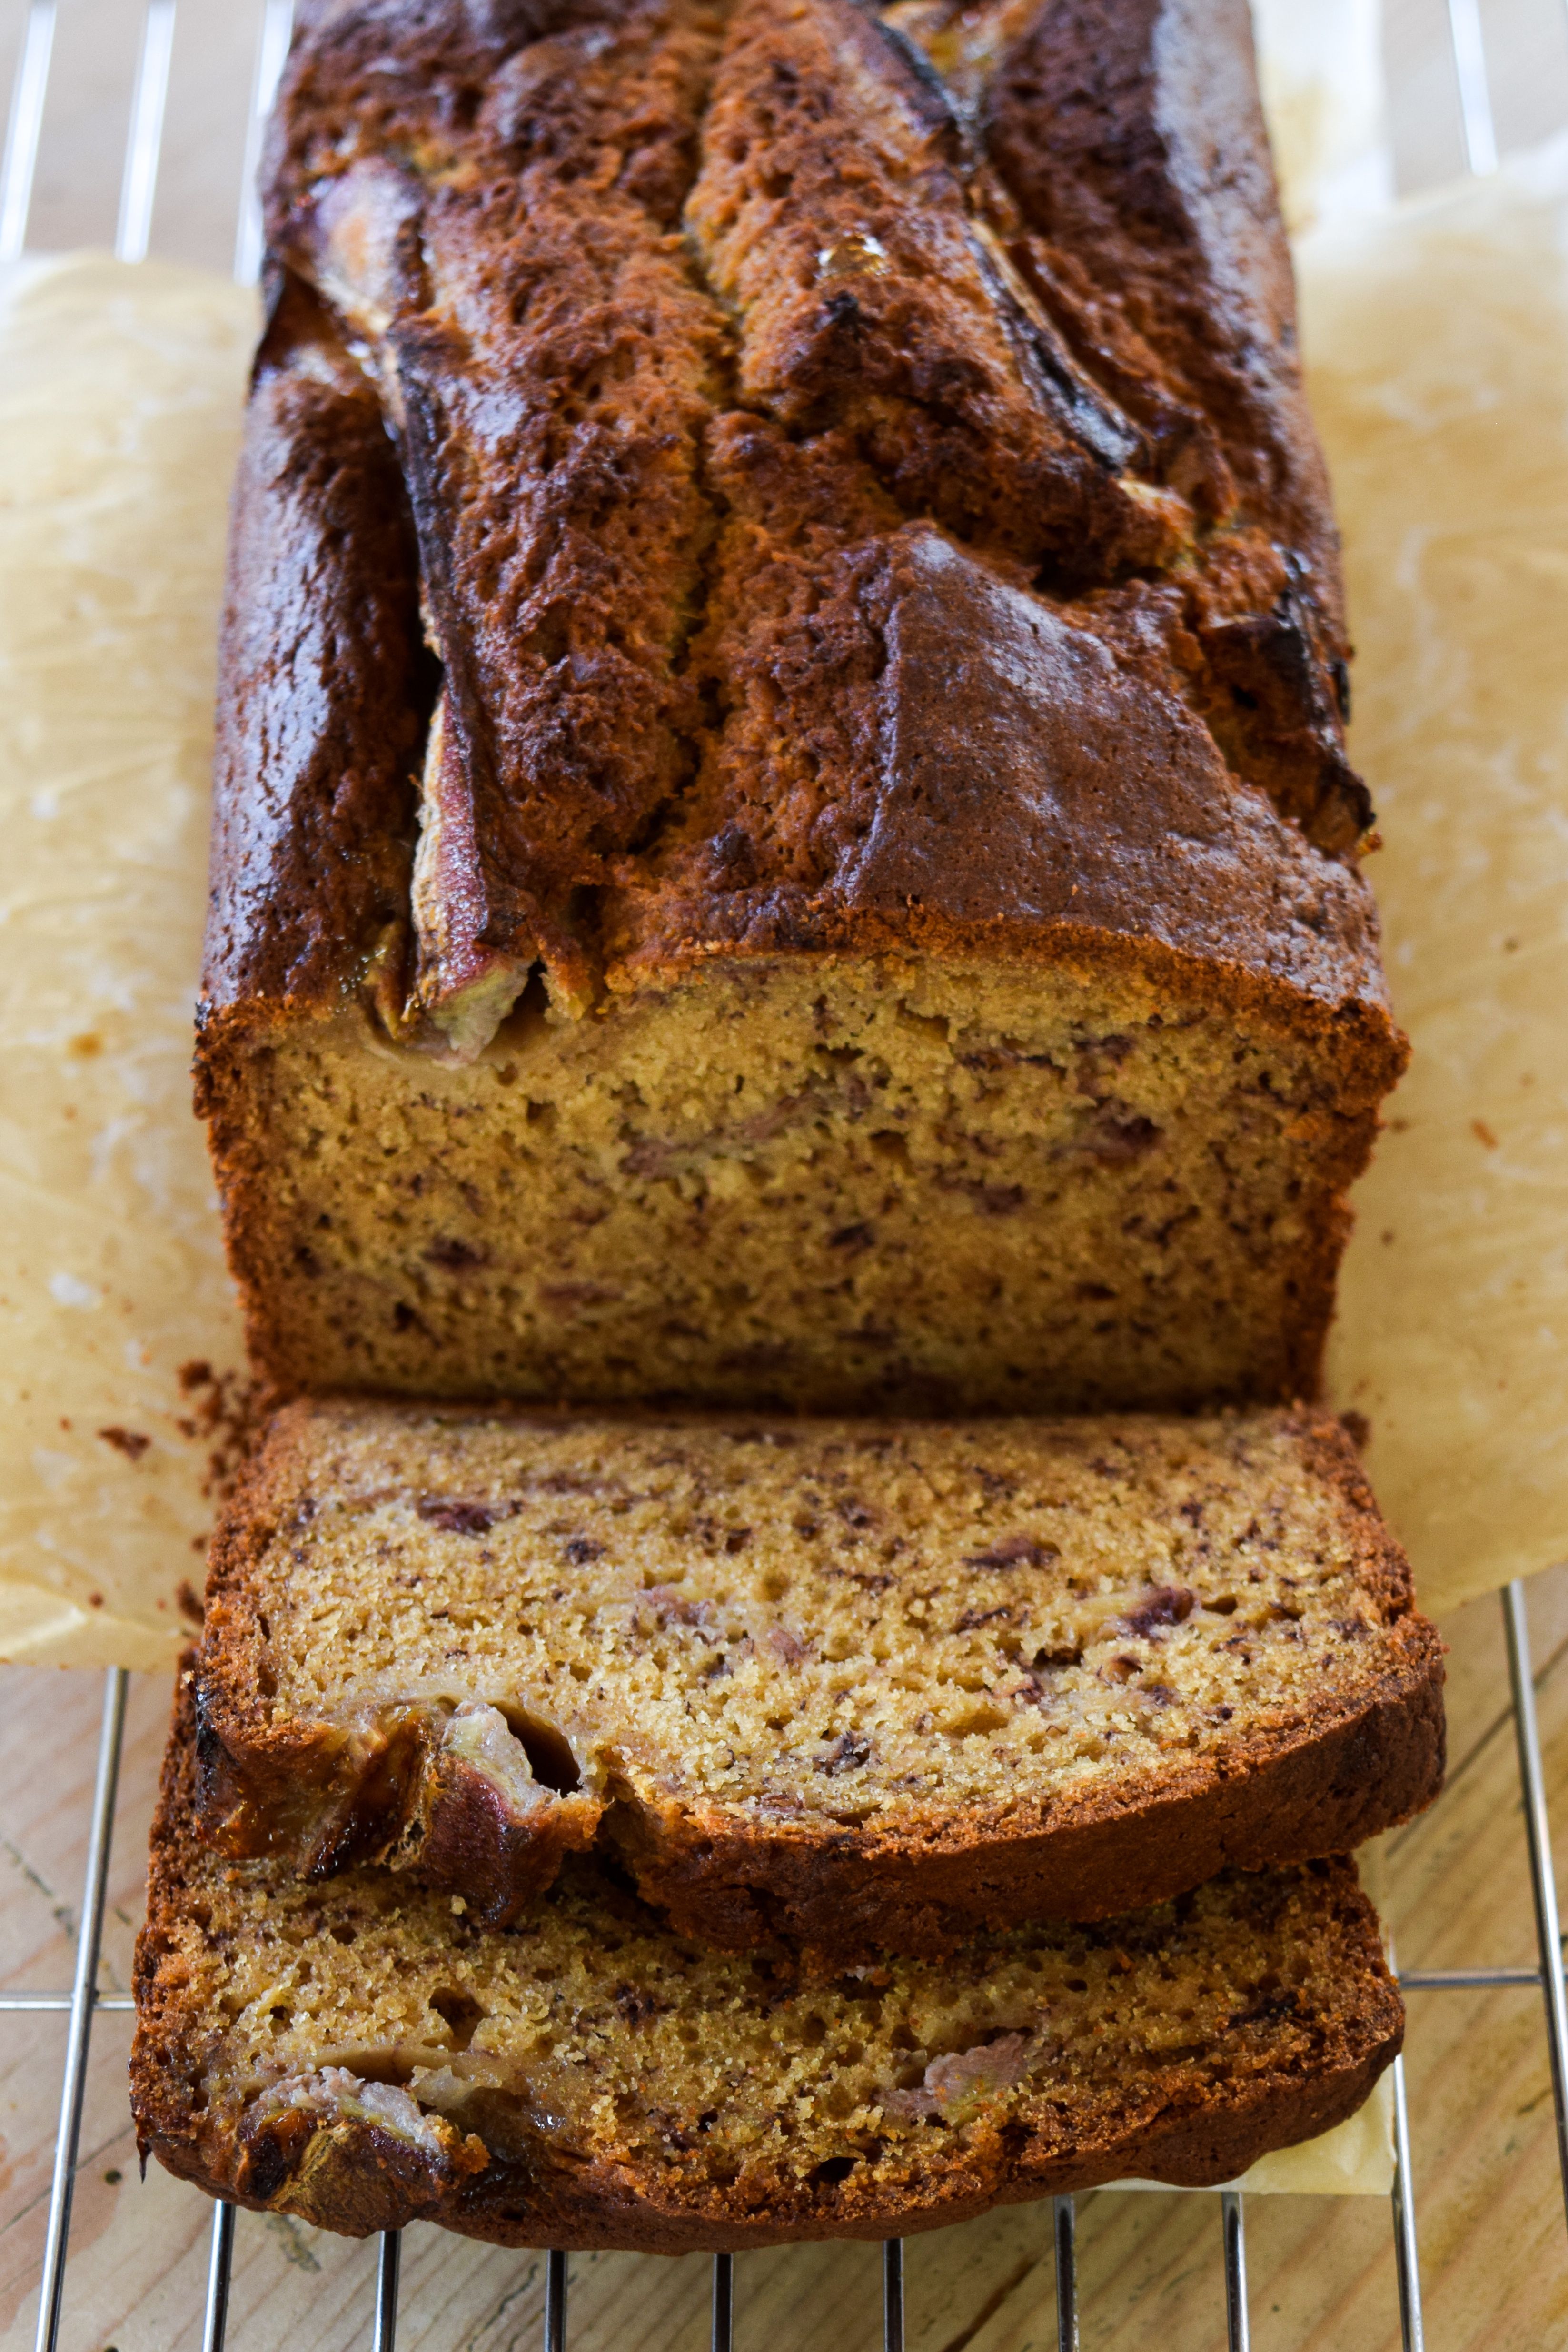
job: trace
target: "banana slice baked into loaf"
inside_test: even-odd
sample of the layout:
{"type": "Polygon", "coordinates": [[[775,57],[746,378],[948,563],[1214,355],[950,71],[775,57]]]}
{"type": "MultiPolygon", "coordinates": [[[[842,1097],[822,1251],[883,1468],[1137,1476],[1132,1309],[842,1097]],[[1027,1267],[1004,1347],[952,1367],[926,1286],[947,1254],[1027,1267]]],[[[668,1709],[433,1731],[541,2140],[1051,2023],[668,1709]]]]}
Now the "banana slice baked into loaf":
{"type": "Polygon", "coordinates": [[[1342,748],[1346,646],[1332,519],[1296,363],[1292,286],[1255,87],[1247,0],[905,0],[881,12],[857,0],[321,0],[302,8],[268,167],[271,305],[248,414],[223,640],[213,889],[197,1073],[255,1354],[285,1385],[919,1411],[1167,1407],[1313,1394],[1353,1180],[1401,1062],[1360,855],[1371,810],[1342,748]]]}
{"type": "Polygon", "coordinates": [[[681,1930],[738,1949],[781,1930],[847,1961],[880,1949],[938,1953],[979,1925],[1104,1915],[1184,1891],[1217,1871],[1344,1851],[1431,1801],[1443,1766],[1442,1655],[1338,1423],[1299,1412],[923,1424],[558,1414],[348,1401],[289,1407],[274,1423],[217,1537],[196,1674],[204,1825],[230,1855],[270,1854],[306,1874],[371,1860],[406,1866],[490,1923],[510,1919],[574,1847],[610,1846],[681,1930]]]}
{"type": "Polygon", "coordinates": [[[1404,2013],[1349,1862],[1224,1876],[1176,1902],[1091,1927],[1037,1927],[975,1940],[944,1962],[904,1958],[822,1979],[781,1942],[742,1959],[677,1939],[597,1862],[573,1857],[557,1885],[507,1931],[482,1930],[460,1904],[371,1870],[306,1886],[275,1863],[225,1864],[195,1833],[188,1704],[165,1772],[137,1966],[132,2098],[142,2149],[216,2194],[358,2235],[424,2218],[500,2243],[687,2252],[831,2236],[884,2238],[962,2219],[995,2203],[1075,2190],[1130,2174],[1197,2187],[1233,2178],[1264,2152],[1325,2130],[1352,2113],[1400,2047],[1404,2013]]]}

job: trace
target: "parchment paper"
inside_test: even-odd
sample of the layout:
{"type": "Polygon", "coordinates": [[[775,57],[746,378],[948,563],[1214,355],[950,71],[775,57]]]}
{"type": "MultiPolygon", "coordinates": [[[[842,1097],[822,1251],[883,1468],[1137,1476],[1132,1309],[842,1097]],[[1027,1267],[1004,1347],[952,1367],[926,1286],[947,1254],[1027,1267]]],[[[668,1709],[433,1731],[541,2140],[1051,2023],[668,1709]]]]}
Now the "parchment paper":
{"type": "Polygon", "coordinates": [[[205,1147],[190,1108],[189,1047],[204,897],[211,707],[227,493],[256,299],[207,274],[86,257],[18,270],[0,286],[0,1654],[11,1659],[152,1666],[171,1664],[181,1634],[180,1582],[200,1584],[212,1470],[240,1361],[237,1319],[221,1258],[205,1147]]]}
{"type": "MultiPolygon", "coordinates": [[[[216,277],[84,256],[18,273],[0,299],[0,1655],[77,1663],[168,1661],[181,1638],[180,1583],[198,1580],[214,1465],[241,1370],[237,1331],[186,1074],[203,894],[213,654],[225,515],[254,300],[216,277]]],[[[1388,844],[1373,859],[1397,1009],[1417,1048],[1359,1203],[1330,1363],[1333,1400],[1369,1416],[1372,1476],[1435,1611],[1568,1555],[1568,142],[1558,142],[1483,184],[1311,233],[1300,248],[1305,347],[1343,523],[1358,658],[1354,752],[1373,782],[1388,844]]]]}
{"type": "Polygon", "coordinates": [[[1321,222],[1338,220],[1393,202],[1393,158],[1386,121],[1380,0],[1251,0],[1260,80],[1287,226],[1294,238],[1321,222]]]}
{"type": "Polygon", "coordinates": [[[1411,1552],[1425,1603],[1436,1610],[1568,1557],[1568,138],[1496,174],[1399,213],[1309,237],[1299,257],[1313,404],[1327,446],[1345,539],[1356,662],[1352,751],[1371,780],[1388,845],[1373,859],[1396,1010],[1416,1049],[1358,1202],[1330,1362],[1332,1396],[1370,1418],[1369,1472],[1385,1510],[1411,1552]]]}

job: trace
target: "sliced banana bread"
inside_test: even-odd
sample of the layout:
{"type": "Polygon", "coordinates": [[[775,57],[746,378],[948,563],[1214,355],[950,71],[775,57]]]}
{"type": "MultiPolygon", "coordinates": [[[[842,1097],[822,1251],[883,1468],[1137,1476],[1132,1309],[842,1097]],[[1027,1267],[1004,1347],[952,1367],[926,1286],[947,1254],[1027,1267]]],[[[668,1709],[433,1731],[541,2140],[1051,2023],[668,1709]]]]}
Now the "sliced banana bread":
{"type": "Polygon", "coordinates": [[[360,1400],[293,1404],[275,1421],[216,1539],[196,1682],[205,1826],[231,1856],[270,1853],[302,1873],[389,1860],[500,1924],[555,1875],[563,1850],[610,1842],[681,1930],[740,1948],[778,1929],[850,1958],[879,1949],[936,1953],[978,1926],[1105,1915],[1183,1892],[1231,1863],[1253,1866],[1344,1850],[1429,1801],[1443,1772],[1442,1654],[1338,1423],[1299,1412],[921,1424],[558,1414],[360,1400]]]}
{"type": "Polygon", "coordinates": [[[1360,850],[1372,811],[1343,750],[1347,646],[1328,491],[1300,387],[1290,276],[1254,76],[1247,0],[311,0],[280,93],[266,182],[272,296],[237,491],[221,665],[212,901],[196,1069],[254,1352],[286,1386],[800,1405],[812,1410],[1069,1410],[1283,1400],[1314,1391],[1352,1181],[1401,1062],[1360,850]]]}
{"type": "Polygon", "coordinates": [[[142,2149],[213,2192],[357,2235],[423,2217],[500,2243],[685,2251],[830,2236],[879,2238],[955,2221],[991,2206],[1137,2175],[1195,2187],[1234,2177],[1262,2153],[1328,2128],[1352,2113],[1399,2047],[1404,2016],[1371,1911],[1344,1860],[1222,1877],[1178,1901],[1094,1927],[1039,1927],[974,1939],[945,1962],[904,1958],[824,1979],[781,1942],[742,1959],[677,1939],[597,1860],[572,1857],[554,1888],[508,1931],[484,1930],[465,1905],[369,1869],[309,1886],[275,1863],[225,1864],[195,1833],[189,1696],[172,1743],[153,1842],[147,1921],[139,1947],[132,2096],[142,2149]]]}

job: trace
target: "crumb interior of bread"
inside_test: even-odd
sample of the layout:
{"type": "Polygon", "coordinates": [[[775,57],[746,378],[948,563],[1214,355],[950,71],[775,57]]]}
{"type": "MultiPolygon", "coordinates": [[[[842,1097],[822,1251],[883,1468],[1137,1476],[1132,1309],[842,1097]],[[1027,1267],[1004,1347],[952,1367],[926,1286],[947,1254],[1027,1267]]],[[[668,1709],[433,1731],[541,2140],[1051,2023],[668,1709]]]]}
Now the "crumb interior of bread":
{"type": "Polygon", "coordinates": [[[189,1970],[183,2003],[207,2104],[221,2109],[340,2065],[360,2081],[395,2085],[507,2157],[547,2136],[564,2161],[605,2157],[647,2176],[687,2174],[725,2186],[762,2179],[836,2181],[861,2164],[874,2170],[952,2159],[956,2145],[1016,2116],[1080,2150],[1097,2135],[1267,2073],[1277,2082],[1363,2053],[1383,1981],[1373,1937],[1346,1864],[1222,1877],[1179,1901],[1092,1928],[1037,1928],[982,1939],[941,1965],[901,1958],[829,1980],[812,1979],[784,1950],[726,1957],[672,1937],[592,1863],[570,1861],[553,1894],[504,1934],[472,1928],[460,1906],[366,1870],[310,1888],[266,1864],[220,1869],[202,1859],[174,1917],[160,1913],[164,1958],[189,1970]]]}
{"type": "Polygon", "coordinates": [[[656,1392],[699,1402],[1033,1410],[1175,1404],[1291,1393],[1290,1339],[1327,1277],[1317,1262],[1346,1150],[1323,1056],[1217,1010],[1176,1009],[1135,977],[1089,983],[1069,971],[801,960],[723,965],[571,1021],[531,1000],[472,1067],[448,1067],[384,1044],[356,1016],[296,1024],[248,1062],[240,1107],[250,1179],[237,1234],[279,1347],[320,1384],[607,1400],[656,1392]]]}
{"type": "Polygon", "coordinates": [[[589,1790],[742,1808],[775,1825],[807,1814],[894,1828],[936,1808],[963,1835],[973,1807],[1028,1812],[1068,1790],[1222,1754],[1243,1734],[1299,1726],[1363,1692],[1393,1600],[1368,1527],[1288,1415],[873,1423],[524,1415],[343,1406],[313,1414],[268,1505],[275,1528],[253,1576],[275,1717],[352,1726],[405,1707],[476,1701],[501,1709],[527,1743],[557,1732],[589,1790]]]}

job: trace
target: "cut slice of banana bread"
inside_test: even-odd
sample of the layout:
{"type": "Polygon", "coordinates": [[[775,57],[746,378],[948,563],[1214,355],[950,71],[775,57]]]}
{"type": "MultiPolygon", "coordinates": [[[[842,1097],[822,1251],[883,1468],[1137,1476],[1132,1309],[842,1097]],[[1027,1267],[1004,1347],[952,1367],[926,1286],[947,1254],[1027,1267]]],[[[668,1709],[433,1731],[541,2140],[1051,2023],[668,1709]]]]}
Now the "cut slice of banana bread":
{"type": "Polygon", "coordinates": [[[782,1942],[742,1959],[674,1938],[600,1862],[573,1857],[552,1890],[506,1932],[481,1929],[464,1905],[368,1869],[312,1887],[273,1863],[226,1864],[195,1834],[189,1697],[171,1747],[153,1840],[147,1922],[139,1946],[132,2099],[142,2150],[216,2194],[357,2235],[423,2217],[500,2243],[684,2252],[831,2236],[882,2238],[962,2219],[987,2207],[1138,2175],[1195,2187],[1234,2178],[1262,2153],[1324,2130],[1351,2114],[1399,2048],[1404,2016],[1370,1909],[1345,1860],[1222,1877],[1178,1901],[1094,1927],[1042,1927],[977,1938],[944,1962],[904,1958],[825,1979],[782,1942]]]}
{"type": "Polygon", "coordinates": [[[309,1875],[359,1861],[392,1861],[500,1924],[554,1876],[565,1849],[609,1842],[680,1929],[737,1949],[779,1930],[851,1959],[879,1949],[936,1953],[978,1926],[1101,1916],[1180,1893],[1230,1864],[1255,1866],[1345,1850],[1429,1801],[1443,1773],[1442,1655],[1339,1423],[1300,1412],[920,1424],[563,1414],[349,1400],[290,1405],[274,1423],[216,1539],[196,1682],[205,1828],[231,1856],[269,1853],[309,1875]]]}

